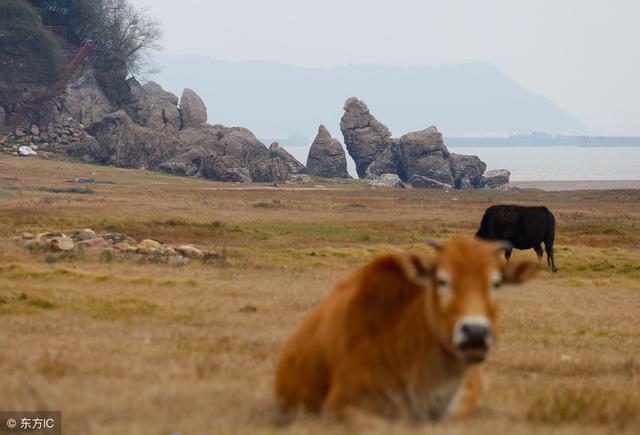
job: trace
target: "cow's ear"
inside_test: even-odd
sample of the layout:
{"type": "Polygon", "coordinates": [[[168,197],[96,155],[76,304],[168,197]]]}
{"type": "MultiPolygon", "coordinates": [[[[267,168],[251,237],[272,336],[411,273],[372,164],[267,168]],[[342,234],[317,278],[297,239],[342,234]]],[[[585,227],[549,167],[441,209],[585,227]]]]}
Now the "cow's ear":
{"type": "Polygon", "coordinates": [[[538,262],[526,260],[528,261],[510,261],[504,264],[502,268],[503,282],[509,284],[520,284],[530,279],[540,270],[540,266],[538,262]]]}
{"type": "Polygon", "coordinates": [[[400,266],[405,277],[411,282],[421,287],[431,286],[434,267],[433,261],[418,253],[405,253],[397,256],[396,260],[400,266]]]}

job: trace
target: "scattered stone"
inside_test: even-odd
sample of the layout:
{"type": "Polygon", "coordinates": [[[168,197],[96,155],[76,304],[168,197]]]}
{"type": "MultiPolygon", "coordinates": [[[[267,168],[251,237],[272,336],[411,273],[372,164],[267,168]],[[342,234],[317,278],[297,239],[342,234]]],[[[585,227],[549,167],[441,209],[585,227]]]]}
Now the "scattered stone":
{"type": "Polygon", "coordinates": [[[72,239],[76,242],[86,241],[89,240],[94,239],[99,237],[93,230],[89,229],[85,229],[72,235],[72,239]]]}
{"type": "Polygon", "coordinates": [[[55,237],[49,240],[49,245],[51,250],[60,252],[61,251],[69,251],[73,249],[75,245],[72,239],[63,235],[62,237],[55,237]]]}
{"type": "Polygon", "coordinates": [[[35,237],[32,233],[28,232],[23,232],[20,237],[23,240],[33,240],[35,237]]]}
{"type": "Polygon", "coordinates": [[[91,249],[102,248],[106,247],[109,243],[105,240],[99,236],[91,239],[82,240],[76,243],[76,246],[80,246],[79,247],[91,249]]]}
{"type": "Polygon", "coordinates": [[[203,260],[205,256],[201,250],[190,245],[183,245],[175,249],[179,254],[187,258],[192,259],[196,259],[203,260]]]}
{"type": "Polygon", "coordinates": [[[289,177],[289,181],[300,184],[307,184],[312,182],[312,178],[305,174],[294,174],[296,175],[292,175],[289,177]]]}
{"type": "Polygon", "coordinates": [[[161,248],[162,244],[154,240],[148,239],[144,239],[146,240],[141,241],[138,245],[140,248],[152,250],[157,250],[161,248]]]}
{"type": "Polygon", "coordinates": [[[386,173],[379,176],[368,179],[367,181],[372,187],[383,188],[401,188],[406,187],[405,185],[397,174],[386,173]]]}
{"type": "Polygon", "coordinates": [[[447,190],[453,189],[453,186],[445,183],[419,175],[414,175],[409,179],[409,183],[414,187],[419,188],[426,188],[439,189],[449,191],[447,190]]]}
{"type": "Polygon", "coordinates": [[[258,308],[256,305],[252,304],[247,304],[240,308],[239,311],[245,313],[251,313],[256,312],[258,308]]]}
{"type": "Polygon", "coordinates": [[[31,147],[27,146],[20,146],[18,149],[18,155],[21,156],[25,157],[26,156],[33,156],[37,155],[37,152],[32,149],[31,147]]]}

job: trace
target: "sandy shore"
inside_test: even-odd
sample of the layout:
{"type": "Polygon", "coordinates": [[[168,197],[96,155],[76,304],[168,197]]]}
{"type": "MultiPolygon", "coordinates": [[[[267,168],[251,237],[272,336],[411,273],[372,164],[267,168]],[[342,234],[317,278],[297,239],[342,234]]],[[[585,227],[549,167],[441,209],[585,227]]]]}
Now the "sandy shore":
{"type": "Polygon", "coordinates": [[[539,181],[512,181],[511,186],[522,188],[535,188],[547,191],[596,190],[625,189],[640,189],[640,180],[594,180],[566,181],[541,180],[539,181]]]}

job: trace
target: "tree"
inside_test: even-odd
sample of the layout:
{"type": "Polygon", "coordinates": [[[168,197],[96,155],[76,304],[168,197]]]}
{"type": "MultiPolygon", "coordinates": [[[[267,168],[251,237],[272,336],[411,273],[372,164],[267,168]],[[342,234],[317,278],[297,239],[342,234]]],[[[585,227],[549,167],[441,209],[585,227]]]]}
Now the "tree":
{"type": "Polygon", "coordinates": [[[160,49],[161,30],[158,22],[146,16],[146,11],[134,8],[127,0],[96,0],[96,13],[97,20],[90,34],[97,47],[95,58],[96,77],[103,87],[108,97],[119,106],[127,104],[130,97],[130,91],[125,81],[128,75],[142,73],[150,65],[148,56],[150,51],[160,49]]]}
{"type": "Polygon", "coordinates": [[[57,81],[64,73],[65,66],[62,49],[54,36],[41,28],[41,18],[29,4],[21,0],[0,0],[0,86],[6,90],[10,90],[18,87],[41,86],[47,86],[57,81]]]}

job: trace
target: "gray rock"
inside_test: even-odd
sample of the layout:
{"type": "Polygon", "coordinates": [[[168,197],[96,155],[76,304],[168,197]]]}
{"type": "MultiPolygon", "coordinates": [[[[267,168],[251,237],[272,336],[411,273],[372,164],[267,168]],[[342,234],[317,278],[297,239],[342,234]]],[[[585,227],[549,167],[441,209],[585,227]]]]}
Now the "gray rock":
{"type": "Polygon", "coordinates": [[[400,165],[398,149],[396,144],[394,143],[380,152],[372,163],[367,167],[366,174],[367,178],[384,174],[397,174],[399,171],[399,165],[400,165]]]}
{"type": "Polygon", "coordinates": [[[367,181],[371,186],[381,188],[393,188],[406,187],[405,185],[397,174],[386,173],[368,179],[367,181]]]}
{"type": "Polygon", "coordinates": [[[183,92],[179,104],[182,128],[199,127],[204,126],[207,121],[207,109],[200,97],[192,90],[187,88],[183,92]]]}
{"type": "Polygon", "coordinates": [[[409,180],[415,175],[419,175],[446,184],[452,185],[454,180],[448,159],[449,153],[442,139],[442,135],[438,130],[433,126],[421,131],[409,133],[402,136],[399,141],[399,153],[400,173],[403,179],[409,180]]]}
{"type": "Polygon", "coordinates": [[[2,129],[6,124],[6,113],[3,107],[1,105],[0,108],[0,129],[2,129]]]}
{"type": "Polygon", "coordinates": [[[28,156],[33,156],[37,155],[37,152],[33,150],[30,146],[20,146],[18,149],[18,155],[23,157],[28,156]]]}
{"type": "Polygon", "coordinates": [[[207,151],[204,147],[195,147],[184,152],[160,164],[159,168],[164,171],[172,174],[186,176],[198,176],[202,175],[201,170],[204,157],[214,155],[211,151],[207,151]]]}
{"type": "Polygon", "coordinates": [[[292,174],[294,175],[290,175],[289,180],[294,183],[303,184],[308,184],[312,182],[312,178],[305,174],[292,174]]]}
{"type": "Polygon", "coordinates": [[[267,156],[250,162],[249,167],[251,178],[253,182],[264,182],[283,181],[287,179],[289,175],[288,167],[284,161],[278,157],[267,156]]]}
{"type": "Polygon", "coordinates": [[[178,96],[164,90],[161,86],[154,82],[149,82],[141,87],[143,101],[146,114],[145,126],[161,131],[168,129],[175,131],[179,130],[181,126],[180,112],[178,109],[178,96]]]}
{"type": "Polygon", "coordinates": [[[90,69],[76,80],[70,83],[67,87],[65,97],[63,103],[63,111],[82,124],[88,126],[103,119],[107,114],[111,113],[114,109],[95,78],[94,71],[90,69]]]}
{"type": "Polygon", "coordinates": [[[449,161],[454,181],[454,186],[457,188],[472,188],[479,187],[482,181],[482,175],[486,169],[486,164],[480,160],[477,156],[471,155],[464,155],[452,153],[449,156],[449,161]]]}
{"type": "Polygon", "coordinates": [[[510,174],[509,170],[501,169],[487,171],[483,176],[481,181],[480,186],[488,189],[507,190],[509,186],[510,174]]]}
{"type": "Polygon", "coordinates": [[[248,183],[252,181],[249,169],[244,162],[234,156],[226,155],[220,156],[211,155],[203,157],[202,161],[202,176],[211,179],[219,181],[248,183]]]}
{"type": "Polygon", "coordinates": [[[348,153],[353,159],[356,164],[356,169],[359,177],[364,178],[367,174],[367,169],[380,153],[392,145],[391,133],[388,128],[371,115],[365,103],[354,96],[346,100],[344,107],[345,112],[340,122],[340,126],[348,153]]]}
{"type": "Polygon", "coordinates": [[[270,153],[272,156],[280,158],[286,165],[290,174],[299,174],[303,172],[305,168],[303,164],[301,163],[281,146],[277,142],[273,142],[269,148],[270,153]]]}
{"type": "MultiPolygon", "coordinates": [[[[95,142],[89,142],[88,147],[87,151],[95,163],[110,164],[119,167],[157,169],[162,163],[178,154],[178,142],[175,136],[169,135],[134,123],[124,111],[120,110],[107,116],[101,121],[90,126],[86,131],[95,138],[95,142]]],[[[86,143],[79,148],[87,148],[86,143]]],[[[75,152],[72,147],[71,154],[75,152]]]]}
{"type": "Polygon", "coordinates": [[[315,139],[310,148],[307,160],[307,172],[329,178],[351,178],[347,171],[346,155],[342,146],[336,139],[334,139],[324,125],[320,125],[315,139]]]}
{"type": "Polygon", "coordinates": [[[414,187],[419,188],[430,188],[435,189],[448,190],[453,189],[453,186],[449,184],[443,183],[433,179],[419,175],[414,175],[409,179],[409,183],[414,187]]]}
{"type": "Polygon", "coordinates": [[[436,152],[440,152],[444,158],[449,158],[449,153],[443,141],[442,135],[434,125],[428,128],[420,131],[407,133],[400,138],[399,143],[404,156],[427,155],[436,152]]]}

